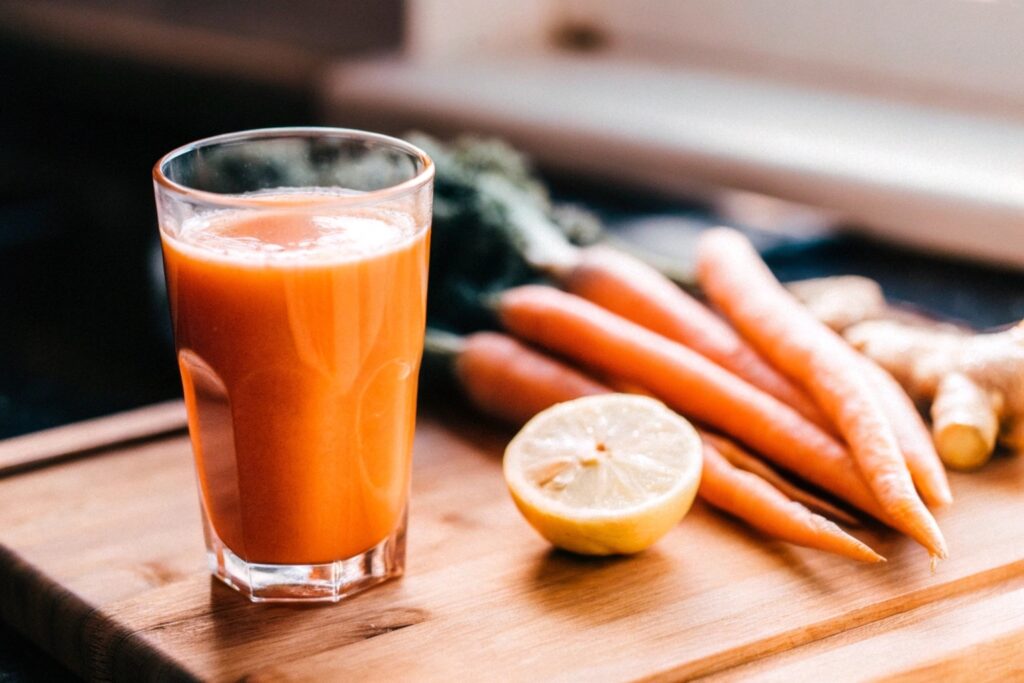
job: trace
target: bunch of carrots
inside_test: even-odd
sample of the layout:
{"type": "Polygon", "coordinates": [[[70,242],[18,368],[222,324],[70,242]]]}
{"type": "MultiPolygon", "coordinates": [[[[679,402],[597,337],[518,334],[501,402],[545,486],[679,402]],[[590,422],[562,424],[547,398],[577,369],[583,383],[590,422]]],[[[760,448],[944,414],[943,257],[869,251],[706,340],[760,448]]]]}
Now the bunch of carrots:
{"type": "Polygon", "coordinates": [[[856,519],[837,506],[798,487],[776,470],[775,466],[915,539],[937,560],[947,557],[946,542],[928,507],[952,503],[948,482],[927,430],[913,403],[889,374],[864,357],[816,319],[778,283],[747,239],[736,231],[720,228],[705,232],[699,243],[697,281],[713,310],[642,261],[605,246],[570,247],[546,274],[551,283],[514,286],[487,297],[504,332],[476,332],[465,336],[429,331],[426,353],[448,358],[453,374],[470,401],[483,412],[517,425],[553,404],[586,395],[612,391],[634,391],[652,395],[698,425],[704,438],[705,464],[699,494],[708,504],[734,515],[770,536],[867,562],[884,561],[880,555],[834,523],[855,524],[856,519]]]}

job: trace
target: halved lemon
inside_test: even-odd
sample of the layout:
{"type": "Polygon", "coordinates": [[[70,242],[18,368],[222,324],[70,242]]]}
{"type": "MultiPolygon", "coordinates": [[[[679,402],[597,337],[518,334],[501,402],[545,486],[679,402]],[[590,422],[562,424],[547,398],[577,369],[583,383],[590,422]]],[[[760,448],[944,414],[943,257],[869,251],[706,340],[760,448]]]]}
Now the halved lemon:
{"type": "Polygon", "coordinates": [[[507,446],[503,461],[504,477],[517,507],[533,527],[552,544],[566,550],[589,555],[630,554],[648,548],[678,523],[690,509],[699,484],[702,466],[702,443],[693,425],[653,398],[623,394],[607,394],[577,399],[551,407],[531,419],[507,446]]]}

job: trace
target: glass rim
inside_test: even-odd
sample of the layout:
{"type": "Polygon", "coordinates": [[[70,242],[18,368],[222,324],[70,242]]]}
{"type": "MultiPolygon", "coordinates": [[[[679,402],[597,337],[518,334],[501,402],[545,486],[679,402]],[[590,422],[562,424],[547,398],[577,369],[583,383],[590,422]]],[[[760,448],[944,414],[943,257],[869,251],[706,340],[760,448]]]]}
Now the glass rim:
{"type": "Polygon", "coordinates": [[[152,179],[157,186],[182,197],[214,205],[247,208],[263,208],[276,205],[272,199],[215,192],[193,188],[174,181],[164,173],[164,168],[175,159],[205,147],[233,142],[263,140],[277,138],[322,136],[357,141],[367,141],[389,146],[407,154],[419,162],[421,167],[413,176],[397,184],[352,195],[333,196],[317,203],[336,205],[362,205],[396,198],[421,188],[433,179],[435,170],[434,162],[423,150],[402,139],[382,134],[357,129],[323,126],[298,126],[260,128],[215,135],[190,142],[174,149],[162,156],[153,166],[152,179]]]}

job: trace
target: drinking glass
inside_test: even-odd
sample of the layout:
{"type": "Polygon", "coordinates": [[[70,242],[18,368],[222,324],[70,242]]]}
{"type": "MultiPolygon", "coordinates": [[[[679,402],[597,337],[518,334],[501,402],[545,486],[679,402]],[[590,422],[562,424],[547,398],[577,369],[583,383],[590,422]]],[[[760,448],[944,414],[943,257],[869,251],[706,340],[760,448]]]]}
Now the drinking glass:
{"type": "Polygon", "coordinates": [[[283,128],[248,131],[200,140],[170,152],[155,165],[153,175],[169,300],[197,477],[210,569],[217,578],[255,601],[335,601],[404,572],[406,518],[418,372],[423,343],[434,164],[421,150],[401,140],[373,133],[331,128],[283,128]]]}

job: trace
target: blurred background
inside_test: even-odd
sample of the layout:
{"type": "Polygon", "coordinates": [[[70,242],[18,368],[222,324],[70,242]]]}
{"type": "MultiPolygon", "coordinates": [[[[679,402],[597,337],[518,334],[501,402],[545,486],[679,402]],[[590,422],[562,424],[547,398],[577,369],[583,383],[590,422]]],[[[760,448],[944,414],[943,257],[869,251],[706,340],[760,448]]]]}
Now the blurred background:
{"type": "MultiPolygon", "coordinates": [[[[1024,5],[1017,0],[457,0],[78,0],[0,1],[0,439],[174,397],[180,392],[161,285],[150,169],[160,155],[191,140],[236,129],[321,123],[398,133],[414,128],[442,135],[475,132],[502,136],[533,155],[559,197],[583,202],[603,216],[614,236],[650,253],[685,264],[695,231],[722,222],[751,231],[783,280],[848,271],[876,277],[892,297],[983,328],[1024,318],[1024,5]]],[[[0,681],[62,675],[20,639],[0,633],[0,681]]]]}
{"type": "Polygon", "coordinates": [[[756,231],[771,263],[785,279],[834,272],[862,272],[882,280],[890,295],[983,327],[1024,317],[1024,61],[1024,7],[1017,1],[922,0],[835,2],[800,0],[298,0],[292,2],[209,0],[0,1],[0,436],[10,436],[176,396],[179,389],[160,284],[150,168],[160,154],[196,138],[243,128],[319,123],[400,133],[415,128],[443,135],[477,132],[502,136],[533,155],[559,196],[584,202],[600,213],[616,235],[651,252],[685,261],[694,231],[719,222],[756,231]]]}

